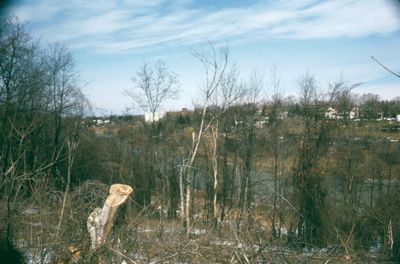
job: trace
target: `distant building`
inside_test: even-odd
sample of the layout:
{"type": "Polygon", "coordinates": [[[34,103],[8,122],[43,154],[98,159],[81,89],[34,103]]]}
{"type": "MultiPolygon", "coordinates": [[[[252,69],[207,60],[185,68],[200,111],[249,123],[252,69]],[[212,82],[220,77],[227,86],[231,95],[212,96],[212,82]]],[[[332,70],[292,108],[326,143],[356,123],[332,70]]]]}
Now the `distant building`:
{"type": "Polygon", "coordinates": [[[277,116],[278,119],[282,120],[287,118],[288,116],[288,111],[281,111],[283,112],[279,112],[277,116]]]}
{"type": "Polygon", "coordinates": [[[109,124],[110,124],[110,120],[108,119],[95,119],[91,120],[91,126],[103,126],[109,124]]]}
{"type": "Polygon", "coordinates": [[[338,113],[334,108],[330,107],[329,107],[325,113],[325,117],[329,119],[337,119],[338,115],[338,113]]]}
{"type": "Polygon", "coordinates": [[[396,121],[399,122],[400,122],[400,114],[397,114],[396,117],[396,121]]]}
{"type": "Polygon", "coordinates": [[[350,119],[354,119],[359,118],[360,114],[359,108],[357,107],[353,107],[353,108],[349,113],[349,117],[350,119]]]}
{"type": "Polygon", "coordinates": [[[157,122],[161,120],[166,114],[166,112],[156,112],[154,113],[150,112],[146,112],[144,115],[145,122],[150,123],[157,122]]]}
{"type": "Polygon", "coordinates": [[[265,126],[266,122],[265,120],[259,120],[261,121],[256,121],[254,125],[255,125],[256,128],[263,128],[265,126]]]}
{"type": "Polygon", "coordinates": [[[329,106],[325,113],[325,118],[330,119],[347,119],[353,120],[359,118],[360,113],[358,107],[354,107],[348,112],[340,112],[340,113],[335,109],[329,106]]]}

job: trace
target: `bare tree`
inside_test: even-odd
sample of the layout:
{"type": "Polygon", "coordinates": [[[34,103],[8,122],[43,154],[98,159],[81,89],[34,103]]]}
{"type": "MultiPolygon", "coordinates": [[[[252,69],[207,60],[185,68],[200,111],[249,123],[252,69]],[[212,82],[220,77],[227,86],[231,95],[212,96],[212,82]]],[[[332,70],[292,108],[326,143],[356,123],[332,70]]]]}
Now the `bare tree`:
{"type": "Polygon", "coordinates": [[[156,114],[167,100],[175,98],[179,91],[179,85],[177,76],[174,72],[169,70],[165,62],[159,60],[153,65],[149,65],[145,63],[141,67],[132,78],[133,87],[125,91],[125,92],[132,100],[135,106],[140,108],[143,112],[150,112],[151,116],[151,125],[149,128],[145,122],[145,128],[149,129],[148,138],[151,145],[152,153],[152,158],[155,168],[149,178],[148,190],[146,190],[151,201],[151,187],[156,184],[158,176],[161,181],[158,188],[160,195],[160,233],[163,234],[164,205],[164,201],[166,197],[165,192],[165,183],[168,181],[162,171],[162,164],[166,163],[161,161],[162,157],[159,146],[160,132],[160,126],[157,125],[156,114]]]}
{"type": "Polygon", "coordinates": [[[77,72],[75,69],[75,62],[71,52],[64,46],[58,43],[56,43],[51,46],[47,58],[48,80],[49,106],[49,111],[51,111],[53,118],[53,160],[54,164],[52,168],[52,175],[58,175],[58,161],[56,161],[57,154],[60,150],[62,141],[62,133],[64,126],[63,122],[65,117],[83,113],[82,112],[83,105],[87,102],[79,86],[79,77],[77,72]]]}
{"type": "Polygon", "coordinates": [[[245,91],[241,101],[243,105],[241,120],[242,126],[239,130],[241,135],[240,157],[243,165],[240,182],[241,182],[239,197],[239,201],[240,213],[236,223],[238,227],[250,214],[253,194],[252,191],[252,175],[254,171],[253,164],[255,155],[256,131],[256,123],[258,120],[258,108],[261,101],[263,100],[262,93],[264,87],[263,82],[263,76],[256,71],[253,71],[247,82],[244,83],[245,91]]]}
{"type": "Polygon", "coordinates": [[[159,59],[154,65],[150,65],[145,62],[132,78],[134,86],[124,92],[131,98],[135,105],[145,112],[150,112],[154,118],[155,113],[160,110],[162,106],[167,100],[175,98],[179,91],[179,85],[177,76],[174,72],[169,70],[165,62],[159,59]]]}
{"type": "Polygon", "coordinates": [[[380,118],[382,117],[382,111],[380,103],[379,104],[380,99],[379,95],[369,93],[361,96],[361,100],[362,104],[360,108],[361,114],[363,119],[367,119],[370,120],[380,118]]]}
{"type": "Polygon", "coordinates": [[[217,88],[213,94],[212,99],[213,110],[211,114],[213,120],[210,124],[210,128],[207,143],[211,149],[211,157],[213,181],[213,196],[212,200],[214,217],[214,226],[222,222],[224,213],[224,205],[222,196],[227,195],[222,193],[221,186],[222,177],[221,173],[221,169],[219,165],[219,159],[220,153],[218,152],[220,139],[221,122],[226,115],[227,110],[237,102],[239,102],[244,93],[244,86],[239,80],[239,72],[234,64],[225,74],[222,79],[220,87],[217,88]]]}
{"type": "MultiPolygon", "coordinates": [[[[28,80],[33,76],[35,68],[29,66],[37,66],[34,62],[37,57],[37,48],[32,42],[31,38],[24,28],[24,26],[15,19],[0,19],[0,117],[0,156],[2,157],[0,166],[3,170],[9,167],[9,161],[14,159],[12,156],[18,141],[13,140],[12,133],[16,130],[22,129],[33,121],[31,119],[25,122],[27,109],[23,109],[26,104],[28,95],[33,95],[33,90],[40,86],[41,83],[36,86],[34,82],[28,85],[28,80]]],[[[43,98],[43,92],[39,95],[43,98]]],[[[32,104],[37,103],[32,100],[32,104]]],[[[37,76],[37,80],[41,79],[37,76]]]]}
{"type": "Polygon", "coordinates": [[[277,74],[277,67],[275,64],[271,69],[271,84],[273,92],[271,107],[270,117],[269,121],[271,129],[271,142],[273,150],[272,154],[273,156],[273,182],[274,188],[273,201],[272,224],[272,233],[274,238],[276,238],[278,233],[276,228],[277,214],[277,210],[278,198],[281,195],[279,190],[278,183],[278,176],[279,170],[278,166],[278,161],[280,157],[279,134],[279,130],[281,123],[281,118],[279,118],[280,113],[282,110],[282,94],[280,90],[280,79],[277,74]]]}
{"type": "Polygon", "coordinates": [[[327,134],[326,123],[322,120],[324,116],[321,106],[322,97],[317,90],[317,85],[315,79],[307,73],[299,82],[301,96],[300,98],[302,126],[301,131],[301,139],[299,147],[298,160],[293,178],[296,197],[298,204],[298,217],[297,230],[303,246],[321,245],[324,240],[324,230],[325,224],[323,220],[323,211],[325,208],[325,191],[322,184],[322,179],[318,167],[318,163],[326,146],[325,142],[327,134]]]}
{"type": "Polygon", "coordinates": [[[329,85],[329,89],[326,100],[327,104],[337,109],[338,113],[346,124],[350,119],[354,119],[356,116],[353,116],[350,114],[353,110],[355,115],[355,112],[357,112],[355,104],[354,99],[351,94],[352,90],[361,85],[363,83],[357,83],[350,85],[344,81],[340,80],[329,85]]]}
{"type": "Polygon", "coordinates": [[[79,142],[72,141],[69,137],[66,141],[68,152],[67,154],[68,158],[67,180],[66,188],[64,193],[61,211],[57,228],[56,233],[56,239],[58,239],[64,215],[66,205],[67,197],[68,196],[71,182],[71,172],[73,165],[74,161],[74,157],[76,149],[78,146],[79,142]]]}
{"type": "Polygon", "coordinates": [[[202,102],[200,125],[196,132],[193,131],[192,136],[192,144],[186,158],[183,159],[182,169],[180,174],[181,202],[181,216],[188,235],[190,234],[191,214],[190,207],[191,197],[192,179],[193,165],[195,161],[199,147],[201,141],[204,133],[210,128],[217,116],[212,116],[211,118],[207,118],[209,105],[213,103],[213,99],[215,94],[220,87],[226,73],[229,61],[229,52],[228,47],[224,46],[217,48],[213,43],[209,43],[209,50],[200,52],[194,51],[192,52],[193,56],[199,60],[202,63],[205,74],[205,80],[201,87],[202,95],[203,95],[202,102]]]}

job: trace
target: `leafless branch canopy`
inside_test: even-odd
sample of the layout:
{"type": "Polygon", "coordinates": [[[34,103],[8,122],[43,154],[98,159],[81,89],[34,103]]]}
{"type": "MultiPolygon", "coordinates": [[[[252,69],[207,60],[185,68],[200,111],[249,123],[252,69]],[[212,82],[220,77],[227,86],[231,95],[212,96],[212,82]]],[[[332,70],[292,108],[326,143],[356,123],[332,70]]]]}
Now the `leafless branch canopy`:
{"type": "Polygon", "coordinates": [[[226,71],[228,66],[229,60],[229,50],[227,46],[223,46],[217,48],[214,43],[210,42],[209,45],[210,48],[208,50],[198,51],[192,51],[192,55],[199,60],[202,64],[204,69],[205,77],[205,83],[202,89],[204,93],[205,97],[205,101],[209,101],[215,91],[220,85],[223,80],[226,71]]]}
{"type": "Polygon", "coordinates": [[[153,113],[157,112],[166,100],[175,98],[179,91],[179,83],[176,74],[168,69],[168,67],[164,61],[159,60],[154,65],[150,65],[145,62],[132,78],[132,81],[134,85],[132,88],[126,90],[125,92],[141,110],[153,113]]]}

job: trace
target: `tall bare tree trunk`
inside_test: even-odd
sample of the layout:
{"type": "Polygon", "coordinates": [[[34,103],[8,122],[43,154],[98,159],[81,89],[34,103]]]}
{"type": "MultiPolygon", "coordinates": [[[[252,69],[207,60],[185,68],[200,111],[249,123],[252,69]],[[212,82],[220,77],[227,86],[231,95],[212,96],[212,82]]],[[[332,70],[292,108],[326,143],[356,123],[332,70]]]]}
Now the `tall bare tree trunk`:
{"type": "Polygon", "coordinates": [[[189,237],[190,232],[191,218],[190,206],[191,198],[191,180],[189,179],[188,178],[192,176],[189,174],[187,175],[186,184],[186,201],[185,212],[186,228],[186,232],[189,237]]]}
{"type": "Polygon", "coordinates": [[[185,221],[187,235],[191,234],[190,233],[191,215],[190,209],[191,195],[191,182],[192,172],[193,166],[201,140],[202,136],[204,132],[208,127],[209,126],[205,127],[205,120],[207,109],[207,107],[204,107],[202,111],[202,117],[200,126],[199,131],[197,136],[193,131],[192,136],[192,151],[188,161],[185,165],[184,168],[185,173],[184,173],[186,177],[185,182],[186,188],[185,186],[186,194],[186,202],[185,215],[186,223],[185,221]]]}
{"type": "Polygon", "coordinates": [[[277,237],[276,222],[277,202],[278,190],[277,182],[278,174],[278,163],[277,144],[276,139],[277,141],[277,137],[274,135],[274,160],[274,173],[273,177],[274,187],[273,208],[272,223],[272,233],[274,238],[276,238],[277,237]]]}
{"type": "Polygon", "coordinates": [[[66,189],[64,193],[62,207],[56,233],[56,239],[57,237],[58,239],[64,214],[66,203],[71,181],[71,172],[74,160],[74,153],[79,143],[78,142],[74,142],[68,139],[67,138],[68,156],[68,161],[67,178],[67,182],[66,189]]]}
{"type": "Polygon", "coordinates": [[[216,121],[215,126],[211,126],[211,133],[212,135],[211,142],[213,150],[212,154],[213,174],[214,183],[213,184],[213,198],[214,220],[214,225],[217,226],[221,221],[221,214],[220,205],[218,202],[219,197],[218,196],[219,185],[218,174],[218,158],[217,154],[218,142],[218,131],[219,133],[218,121],[216,121]]]}
{"type": "MultiPolygon", "coordinates": [[[[184,167],[183,164],[180,168],[179,179],[180,197],[180,217],[183,223],[185,216],[185,198],[184,193],[185,195],[184,174],[184,167]]],[[[183,162],[184,164],[184,161],[183,162]]]]}

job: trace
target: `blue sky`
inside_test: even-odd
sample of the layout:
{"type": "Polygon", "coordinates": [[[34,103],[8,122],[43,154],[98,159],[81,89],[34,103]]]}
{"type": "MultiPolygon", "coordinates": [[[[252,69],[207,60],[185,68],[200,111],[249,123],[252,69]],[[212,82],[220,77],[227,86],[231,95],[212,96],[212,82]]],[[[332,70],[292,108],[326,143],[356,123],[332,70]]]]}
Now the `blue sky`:
{"type": "Polygon", "coordinates": [[[185,107],[191,108],[193,100],[199,96],[198,85],[203,79],[200,63],[191,55],[191,49],[201,49],[211,41],[219,43],[228,43],[232,60],[238,65],[242,78],[246,78],[253,69],[263,72],[266,89],[270,86],[270,68],[276,64],[284,95],[297,94],[297,80],[307,72],[314,75],[323,90],[329,83],[341,78],[350,83],[364,83],[353,92],[361,94],[371,92],[388,99],[400,96],[400,80],[391,75],[370,59],[373,55],[396,72],[400,72],[400,2],[395,0],[332,0],[328,1],[300,0],[293,1],[285,0],[264,1],[260,0],[243,1],[235,0],[179,0],[175,1],[159,0],[98,0],[94,1],[72,0],[19,0],[8,8],[8,13],[18,16],[21,21],[28,21],[27,27],[35,38],[40,38],[42,44],[58,41],[66,44],[74,54],[84,85],[83,90],[93,104],[96,112],[101,114],[122,113],[132,104],[123,91],[132,86],[131,77],[143,62],[152,63],[159,59],[164,60],[174,72],[178,74],[182,90],[177,100],[165,103],[164,110],[175,110],[185,107]]]}

